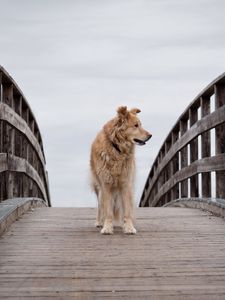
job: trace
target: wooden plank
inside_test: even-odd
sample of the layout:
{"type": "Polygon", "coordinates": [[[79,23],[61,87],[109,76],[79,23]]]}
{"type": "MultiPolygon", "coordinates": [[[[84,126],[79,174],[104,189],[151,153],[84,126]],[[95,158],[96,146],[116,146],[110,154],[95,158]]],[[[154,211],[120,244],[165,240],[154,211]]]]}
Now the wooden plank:
{"type": "MultiPolygon", "coordinates": [[[[207,132],[203,132],[201,136],[202,137],[201,142],[201,156],[202,158],[211,156],[211,142],[210,131],[205,131],[207,132]]],[[[207,172],[206,173],[202,173],[202,197],[211,197],[211,173],[207,172]]],[[[210,97],[208,96],[204,96],[206,97],[201,97],[201,117],[203,118],[208,115],[210,114],[210,97]]]]}
{"type": "Polygon", "coordinates": [[[2,93],[3,95],[2,86],[2,73],[0,69],[0,101],[1,103],[3,99],[1,98],[3,98],[2,93]]]}
{"type": "Polygon", "coordinates": [[[200,173],[202,173],[214,171],[223,171],[225,168],[225,155],[224,153],[219,155],[211,157],[207,157],[199,160],[197,160],[190,165],[180,170],[166,183],[162,186],[157,195],[155,195],[154,200],[152,204],[154,206],[164,194],[174,187],[177,186],[178,182],[180,182],[188,178],[195,176],[200,173]]]}
{"type": "MultiPolygon", "coordinates": [[[[194,161],[198,160],[198,142],[197,137],[191,141],[190,144],[190,163],[194,162],[194,161]]],[[[190,187],[191,193],[190,191],[191,197],[198,197],[199,193],[198,188],[198,177],[197,175],[193,175],[190,179],[190,187]]],[[[198,112],[196,108],[190,108],[189,112],[190,126],[191,128],[198,120],[198,112]]]]}
{"type": "MultiPolygon", "coordinates": [[[[179,160],[178,153],[177,153],[173,155],[171,169],[172,173],[172,177],[179,169],[179,160]]],[[[171,200],[173,200],[179,198],[179,188],[178,183],[176,186],[175,184],[171,191],[171,200]]],[[[177,131],[173,131],[172,134],[172,146],[170,151],[169,152],[171,152],[174,146],[174,144],[176,144],[179,138],[179,132],[177,131]]],[[[155,179],[155,175],[154,177],[153,181],[155,179]]],[[[168,152],[167,154],[168,157],[168,152]]],[[[161,164],[162,166],[162,163],[161,164]]]]}
{"type": "Polygon", "coordinates": [[[122,233],[121,228],[117,227],[113,236],[103,236],[93,227],[96,209],[80,208],[38,208],[23,216],[20,220],[13,224],[10,230],[0,239],[0,298],[33,299],[111,299],[116,297],[120,299],[200,299],[208,300],[217,299],[224,299],[225,291],[225,238],[224,234],[225,226],[225,221],[200,210],[176,208],[141,208],[136,210],[137,218],[136,222],[138,233],[134,236],[127,236],[122,233]]]}
{"type": "Polygon", "coordinates": [[[0,152],[2,153],[4,148],[3,143],[4,143],[3,134],[3,122],[4,121],[0,120],[0,152]]]}
{"type": "MultiPolygon", "coordinates": [[[[221,124],[222,125],[217,126],[215,131],[216,137],[216,154],[225,153],[225,123],[221,124]]],[[[225,175],[225,167],[224,170],[218,171],[216,173],[216,197],[225,199],[225,187],[224,183],[225,175]]],[[[216,110],[220,108],[221,107],[225,107],[225,85],[215,85],[215,102],[216,110]]]]}
{"type": "MultiPolygon", "coordinates": [[[[186,145],[185,147],[181,149],[180,153],[181,157],[181,169],[187,166],[188,162],[188,150],[186,145]]],[[[185,198],[188,197],[188,183],[187,179],[181,182],[181,198],[185,198]]],[[[180,121],[180,128],[181,136],[183,136],[186,132],[188,129],[187,119],[180,121]]]]}
{"type": "MultiPolygon", "coordinates": [[[[13,184],[12,174],[10,173],[17,172],[24,173],[28,176],[34,181],[36,182],[42,193],[45,200],[48,201],[47,192],[45,188],[45,184],[42,180],[37,172],[29,163],[29,162],[22,158],[11,155],[0,154],[0,171],[3,172],[8,172],[8,179],[9,185],[10,185],[8,198],[12,198],[13,196],[12,190],[13,184]]],[[[30,194],[23,195],[27,197],[30,196],[28,195],[30,194]]],[[[23,184],[26,185],[26,183],[23,184]]],[[[34,196],[36,195],[31,195],[34,196]]]]}
{"type": "Polygon", "coordinates": [[[43,152],[40,146],[39,142],[36,138],[26,122],[17,114],[8,106],[3,103],[0,103],[0,119],[6,121],[26,136],[29,141],[35,149],[44,167],[45,163],[45,161],[43,152]]]}

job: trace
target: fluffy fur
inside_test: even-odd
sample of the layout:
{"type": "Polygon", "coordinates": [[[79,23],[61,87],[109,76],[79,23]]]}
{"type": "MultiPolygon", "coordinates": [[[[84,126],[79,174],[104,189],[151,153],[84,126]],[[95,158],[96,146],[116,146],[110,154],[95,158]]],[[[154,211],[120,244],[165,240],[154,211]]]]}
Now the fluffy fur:
{"type": "Polygon", "coordinates": [[[90,162],[93,188],[98,198],[98,213],[96,223],[96,227],[102,227],[101,234],[113,234],[113,220],[123,219],[123,227],[124,233],[131,234],[135,234],[136,230],[133,224],[133,188],[135,168],[134,152],[135,144],[144,145],[146,141],[150,139],[151,134],[142,128],[141,123],[137,116],[140,110],[135,108],[128,111],[126,106],[120,106],[117,111],[117,116],[105,124],[103,128],[98,134],[93,143],[91,149],[91,157],[90,162]]]}

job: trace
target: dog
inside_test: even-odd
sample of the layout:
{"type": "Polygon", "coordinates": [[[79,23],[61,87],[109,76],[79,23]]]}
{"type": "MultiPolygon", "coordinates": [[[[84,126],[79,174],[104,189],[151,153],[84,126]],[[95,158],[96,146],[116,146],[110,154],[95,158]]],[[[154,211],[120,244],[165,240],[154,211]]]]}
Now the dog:
{"type": "Polygon", "coordinates": [[[133,207],[134,203],[133,196],[133,191],[135,167],[135,159],[134,155],[135,145],[144,145],[152,136],[149,132],[142,128],[141,123],[137,115],[141,111],[137,108],[128,110],[126,106],[122,106],[117,109],[117,116],[105,124],[101,131],[97,135],[91,147],[90,165],[91,169],[92,187],[97,196],[98,202],[98,211],[95,226],[101,228],[101,234],[113,234],[113,221],[123,219],[123,231],[127,234],[135,234],[136,230],[133,224],[133,207]]]}

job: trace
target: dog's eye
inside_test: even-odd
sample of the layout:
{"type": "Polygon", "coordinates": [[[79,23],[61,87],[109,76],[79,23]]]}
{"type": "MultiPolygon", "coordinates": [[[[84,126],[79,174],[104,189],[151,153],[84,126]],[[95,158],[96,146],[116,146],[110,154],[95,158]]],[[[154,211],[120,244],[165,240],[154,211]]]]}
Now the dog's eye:
{"type": "Polygon", "coordinates": [[[139,127],[139,125],[137,124],[133,125],[136,127],[139,127]]]}

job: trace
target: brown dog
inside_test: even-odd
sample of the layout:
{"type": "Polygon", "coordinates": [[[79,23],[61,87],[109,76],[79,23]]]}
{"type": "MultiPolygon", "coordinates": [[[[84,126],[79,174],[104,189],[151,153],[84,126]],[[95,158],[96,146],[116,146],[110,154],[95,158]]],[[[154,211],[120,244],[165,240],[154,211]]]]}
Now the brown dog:
{"type": "Polygon", "coordinates": [[[113,234],[113,220],[123,217],[124,223],[123,227],[124,233],[131,234],[135,234],[136,230],[133,225],[133,185],[135,168],[134,153],[135,144],[139,145],[143,145],[151,138],[151,134],[142,128],[140,121],[136,115],[140,110],[135,108],[128,111],[126,106],[122,106],[118,108],[116,117],[108,122],[98,134],[92,145],[90,162],[91,166],[92,184],[98,199],[98,213],[96,223],[96,227],[102,227],[101,234],[113,234]]]}

